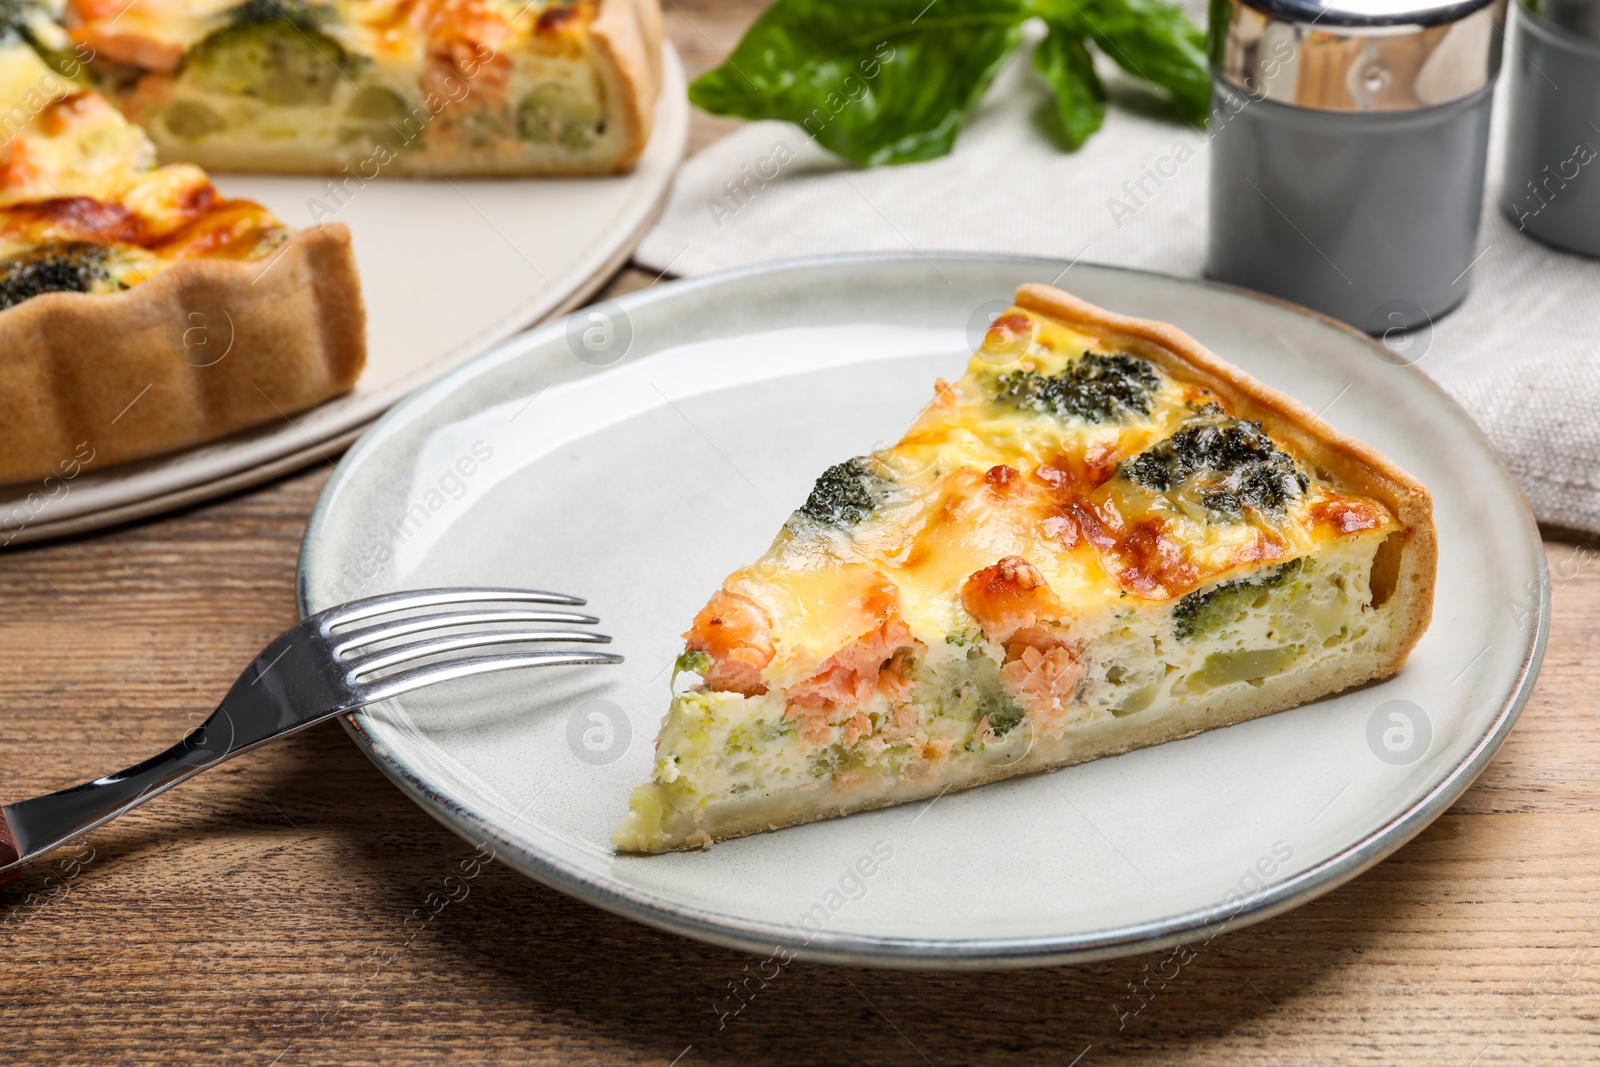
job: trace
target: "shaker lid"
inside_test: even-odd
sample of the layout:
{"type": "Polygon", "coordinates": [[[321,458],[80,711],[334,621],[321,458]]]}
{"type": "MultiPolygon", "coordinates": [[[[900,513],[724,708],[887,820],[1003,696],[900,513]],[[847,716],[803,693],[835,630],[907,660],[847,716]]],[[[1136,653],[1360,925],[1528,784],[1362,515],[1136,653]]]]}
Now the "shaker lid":
{"type": "MultiPolygon", "coordinates": [[[[1210,40],[1212,65],[1226,81],[1256,98],[1312,109],[1362,112],[1412,110],[1461,99],[1492,83],[1499,70],[1507,0],[1214,0],[1210,40]]],[[[1590,0],[1523,0],[1534,5],[1566,4],[1600,8],[1590,0]]]]}
{"type": "Polygon", "coordinates": [[[1592,40],[1600,40],[1600,4],[1592,0],[1523,0],[1524,7],[1529,11],[1562,28],[1592,40]]]}
{"type": "Polygon", "coordinates": [[[1457,22],[1491,5],[1490,0],[1246,0],[1248,6],[1283,20],[1327,27],[1358,27],[1435,26],[1457,22]]]}

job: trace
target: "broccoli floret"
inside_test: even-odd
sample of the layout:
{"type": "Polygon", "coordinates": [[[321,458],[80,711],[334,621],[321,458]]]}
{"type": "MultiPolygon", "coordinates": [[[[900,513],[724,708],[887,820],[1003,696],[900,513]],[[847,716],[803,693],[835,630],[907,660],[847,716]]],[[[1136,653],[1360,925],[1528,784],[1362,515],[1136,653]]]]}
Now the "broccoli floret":
{"type": "Polygon", "coordinates": [[[1025,715],[1025,710],[1007,697],[993,703],[980,713],[980,719],[987,716],[990,731],[996,738],[1003,737],[1019,724],[1025,715]]]}
{"type": "Polygon", "coordinates": [[[229,21],[231,25],[254,24],[263,24],[286,21],[305,29],[315,29],[327,19],[329,13],[325,9],[312,7],[303,0],[246,0],[229,11],[229,21]]]}
{"type": "Polygon", "coordinates": [[[1052,376],[1033,371],[1014,371],[999,375],[994,382],[993,401],[1011,404],[1022,411],[1053,416],[1058,419],[1078,418],[1093,423],[1102,423],[1134,416],[1148,416],[1151,406],[1152,394],[1160,387],[1161,379],[1154,367],[1144,359],[1121,354],[1103,354],[1088,352],[1052,376]]]}
{"type": "Polygon", "coordinates": [[[686,651],[678,656],[675,661],[674,672],[690,672],[703,674],[710,666],[710,656],[702,651],[686,651]]]}
{"type": "Polygon", "coordinates": [[[890,486],[889,480],[874,470],[865,457],[857,457],[827,469],[817,480],[808,498],[797,513],[825,525],[842,528],[854,526],[871,514],[884,499],[890,486]]]}
{"type": "Polygon", "coordinates": [[[48,66],[67,79],[87,78],[85,62],[93,53],[86,45],[74,46],[64,29],[52,16],[50,6],[38,0],[0,0],[0,46],[26,45],[48,66]]]}
{"type": "Polygon", "coordinates": [[[318,14],[305,4],[276,0],[251,0],[232,10],[230,23],[196,45],[185,61],[183,77],[204,91],[221,95],[255,97],[268,106],[307,106],[328,104],[340,84],[356,72],[358,61],[317,28],[318,14]]]}
{"type": "Polygon", "coordinates": [[[35,15],[36,5],[32,0],[0,0],[0,44],[8,45],[21,43],[34,44],[31,26],[35,15]]]}
{"type": "Polygon", "coordinates": [[[48,292],[89,292],[109,282],[105,266],[108,249],[104,246],[86,242],[62,242],[42,246],[0,261],[0,310],[9,308],[30,298],[48,292]]]}
{"type": "Polygon", "coordinates": [[[49,18],[48,13],[38,0],[0,0],[0,43],[14,43],[22,41],[38,47],[35,29],[40,20],[49,18]]]}
{"type": "Polygon", "coordinates": [[[1306,490],[1309,480],[1290,455],[1277,446],[1259,424],[1226,417],[1216,405],[1205,405],[1174,434],[1124,463],[1119,472],[1128,480],[1147,489],[1200,505],[1215,519],[1239,522],[1249,510],[1277,517],[1306,490]]]}
{"type": "MultiPolygon", "coordinates": [[[[987,718],[991,733],[997,738],[1006,735],[1024,719],[1027,713],[1012,697],[1007,689],[996,661],[979,648],[970,648],[964,658],[945,662],[932,672],[918,674],[914,697],[917,703],[931,709],[935,716],[953,718],[977,723],[987,718]]],[[[975,746],[977,741],[971,740],[968,746],[975,746]]]]}
{"type": "Polygon", "coordinates": [[[537,143],[559,143],[572,150],[586,148],[603,130],[603,114],[597,102],[585,99],[569,87],[558,84],[547,84],[536,88],[523,98],[517,109],[517,128],[521,139],[537,143]]]}
{"type": "Polygon", "coordinates": [[[1209,589],[1190,593],[1183,597],[1173,609],[1174,633],[1179,640],[1192,641],[1212,635],[1225,626],[1238,620],[1247,608],[1265,592],[1281,586],[1295,577],[1302,569],[1302,560],[1296,559],[1283,564],[1272,572],[1219,583],[1209,589]]]}
{"type": "Polygon", "coordinates": [[[711,665],[711,657],[703,651],[686,651],[676,656],[669,684],[669,689],[676,690],[676,680],[680,673],[691,673],[704,675],[711,665]]]}

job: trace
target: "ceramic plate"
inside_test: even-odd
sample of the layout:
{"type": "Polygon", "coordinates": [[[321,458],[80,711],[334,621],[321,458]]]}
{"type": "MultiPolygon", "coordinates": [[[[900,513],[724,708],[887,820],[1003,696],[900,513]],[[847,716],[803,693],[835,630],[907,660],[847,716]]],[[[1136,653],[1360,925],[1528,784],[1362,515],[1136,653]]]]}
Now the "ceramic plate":
{"type": "Polygon", "coordinates": [[[578,305],[622,264],[657,214],[687,143],[688,109],[683,72],[676,53],[667,46],[663,89],[651,142],[631,173],[604,178],[428,181],[407,179],[332,182],[324,177],[215,176],[225,195],[257,200],[295,228],[336,220],[351,229],[368,315],[368,364],[354,392],[287,420],[180,453],[80,476],[42,504],[33,485],[0,488],[0,546],[98,528],[222,495],[336,454],[385,409],[426,380],[473,357],[534,322],[578,305]]]}
{"type": "Polygon", "coordinates": [[[1549,596],[1539,536],[1516,485],[1465,414],[1419,371],[1394,364],[1367,338],[1292,307],[1221,287],[1124,270],[1014,258],[942,256],[841,258],[783,264],[659,286],[529,332],[428,387],[392,411],[345,457],[309,523],[301,563],[302,609],[404,588],[470,583],[550,588],[586,596],[627,663],[480,678],[370,708],[347,721],[351,734],[394,781],[435,817],[525,873],[593,904],[684,935],[765,954],[906,967],[967,967],[1062,963],[1203,940],[1223,927],[1261,919],[1323,893],[1388,855],[1445,809],[1492,757],[1526,698],[1542,654],[1549,596]],[[646,779],[681,632],[726,572],[758,556],[825,466],[898,439],[941,377],[959,376],[971,346],[1019,282],[1057,280],[1080,296],[1120,312],[1171,320],[1250,373],[1322,410],[1334,425],[1380,447],[1433,490],[1440,536],[1438,600],[1432,626],[1399,677],[1267,718],[1130,754],[911,805],[721,843],[707,851],[652,857],[616,856],[607,842],[634,785],[646,779]]]}

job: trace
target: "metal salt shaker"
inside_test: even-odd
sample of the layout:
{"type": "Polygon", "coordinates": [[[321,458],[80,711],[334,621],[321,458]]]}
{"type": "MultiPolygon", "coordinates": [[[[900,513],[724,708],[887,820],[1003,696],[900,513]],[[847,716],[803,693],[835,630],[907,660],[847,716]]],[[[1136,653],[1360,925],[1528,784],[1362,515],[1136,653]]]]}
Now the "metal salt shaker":
{"type": "Polygon", "coordinates": [[[1507,147],[1504,162],[1503,208],[1522,231],[1557,247],[1600,257],[1600,107],[1600,0],[1523,0],[1512,22],[1507,147]]]}
{"type": "Polygon", "coordinates": [[[1210,44],[1213,86],[1208,276],[1298,302],[1374,334],[1423,325],[1454,307],[1465,296],[1477,250],[1492,92],[1499,71],[1506,0],[1214,0],[1210,44]]]}

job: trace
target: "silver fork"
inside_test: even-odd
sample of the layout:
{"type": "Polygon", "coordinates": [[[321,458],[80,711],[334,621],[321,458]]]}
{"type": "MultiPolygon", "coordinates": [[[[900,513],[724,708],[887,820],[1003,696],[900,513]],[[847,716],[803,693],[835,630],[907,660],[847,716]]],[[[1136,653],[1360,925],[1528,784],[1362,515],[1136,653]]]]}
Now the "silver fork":
{"type": "Polygon", "coordinates": [[[606,644],[610,637],[591,631],[564,629],[495,628],[453,632],[374,649],[369,647],[416,635],[468,626],[541,623],[588,625],[600,620],[578,612],[521,606],[443,610],[351,628],[355,624],[410,610],[489,604],[582,606],[582,598],[541,591],[499,588],[421,589],[352,601],[312,615],[271,642],[242,673],[210,717],[171,749],[138,764],[77,787],[0,807],[0,881],[8,880],[14,871],[202,771],[261,744],[363,706],[452,679],[523,667],[622,662],[621,655],[577,650],[529,650],[477,656],[453,656],[464,650],[502,644],[556,641],[606,644]],[[451,657],[423,665],[403,665],[438,656],[451,657]]]}

